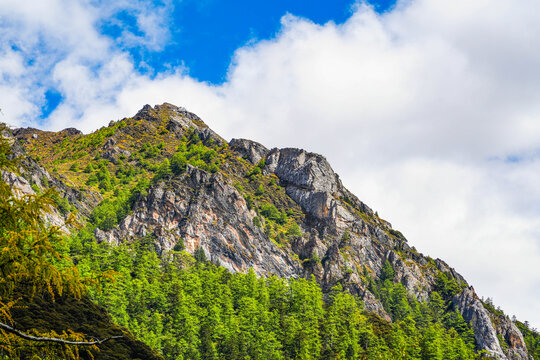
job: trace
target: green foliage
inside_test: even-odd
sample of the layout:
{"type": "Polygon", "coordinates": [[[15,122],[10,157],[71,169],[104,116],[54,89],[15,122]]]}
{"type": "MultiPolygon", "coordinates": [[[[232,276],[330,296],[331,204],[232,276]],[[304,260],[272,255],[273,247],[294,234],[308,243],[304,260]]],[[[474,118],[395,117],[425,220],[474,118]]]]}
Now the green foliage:
{"type": "MultiPolygon", "coordinates": [[[[56,249],[62,242],[62,234],[57,226],[48,226],[43,215],[50,212],[55,203],[55,198],[60,199],[54,190],[50,189],[39,195],[22,195],[14,188],[12,189],[0,176],[0,250],[0,323],[18,326],[11,315],[12,309],[20,306],[20,300],[30,301],[35,298],[47,299],[54,302],[57,297],[64,295],[80,298],[85,292],[85,281],[69,259],[56,249]]],[[[22,358],[21,351],[45,358],[78,358],[79,348],[72,346],[56,347],[49,343],[37,344],[7,332],[0,330],[0,358],[22,358]]],[[[4,137],[0,136],[0,170],[17,171],[18,161],[11,159],[11,149],[4,137]]],[[[33,335],[66,338],[73,340],[83,340],[82,334],[75,332],[59,334],[49,329],[36,329],[34,324],[29,330],[33,335]]],[[[0,134],[6,128],[0,124],[0,134]]],[[[68,218],[68,226],[72,219],[68,218]]]]}
{"type": "Polygon", "coordinates": [[[471,328],[466,322],[460,312],[456,308],[452,311],[447,312],[444,316],[444,323],[447,329],[453,328],[467,344],[474,344],[475,340],[474,337],[474,333],[471,328]]]}
{"type": "Polygon", "coordinates": [[[293,221],[289,226],[286,233],[287,237],[292,238],[301,237],[302,235],[299,225],[295,222],[293,221]]]}
{"type": "Polygon", "coordinates": [[[392,281],[394,276],[394,271],[392,266],[388,260],[386,260],[383,264],[380,277],[382,281],[388,280],[392,281]]]}
{"type": "Polygon", "coordinates": [[[183,152],[179,152],[175,154],[174,154],[172,158],[171,157],[170,165],[171,169],[174,174],[178,175],[184,172],[186,168],[187,161],[185,156],[183,152]]]}
{"type": "Polygon", "coordinates": [[[189,140],[189,144],[197,144],[200,142],[200,138],[197,132],[192,128],[191,127],[188,131],[187,135],[189,140]]]}
{"type": "Polygon", "coordinates": [[[163,147],[162,143],[158,144],[153,144],[146,142],[148,143],[144,143],[142,147],[140,148],[139,153],[146,159],[156,158],[157,156],[161,154],[161,150],[163,147]]]}
{"type": "Polygon", "coordinates": [[[430,295],[429,308],[431,312],[431,318],[436,321],[440,322],[442,321],[444,312],[446,307],[443,299],[438,292],[434,291],[430,293],[430,295]]]}
{"type": "Polygon", "coordinates": [[[102,201],[92,212],[89,219],[92,224],[102,230],[107,231],[111,229],[123,220],[129,213],[133,204],[139,197],[148,195],[146,191],[149,186],[149,181],[146,179],[141,179],[132,189],[125,191],[116,190],[115,197],[102,201]]]}
{"type": "Polygon", "coordinates": [[[128,201],[129,205],[130,209],[136,201],[148,195],[147,191],[150,185],[150,181],[146,178],[142,178],[132,189],[130,192],[128,201]]]}
{"type": "Polygon", "coordinates": [[[309,260],[314,264],[321,263],[321,259],[320,258],[315,251],[313,251],[309,260]]]}
{"type": "MultiPolygon", "coordinates": [[[[364,311],[360,301],[339,287],[332,289],[325,303],[323,293],[314,278],[307,280],[303,279],[257,278],[253,272],[232,274],[223,268],[207,262],[202,249],[198,248],[193,257],[186,253],[177,251],[163,255],[164,260],[160,260],[149,240],[113,247],[88,240],[82,242],[76,239],[87,235],[81,234],[71,240],[71,251],[81,258],[77,266],[83,274],[95,271],[113,270],[121,274],[116,284],[105,284],[102,292],[93,291],[94,299],[109,309],[115,322],[127,327],[140,339],[157,349],[168,359],[433,359],[469,360],[475,358],[473,346],[464,341],[457,331],[431,319],[429,307],[409,298],[403,286],[394,284],[389,280],[377,286],[386,299],[383,303],[390,309],[394,322],[388,323],[375,315],[364,311]]],[[[314,256],[313,262],[320,261],[314,256]]]]}
{"type": "Polygon", "coordinates": [[[540,333],[535,329],[530,328],[527,322],[523,323],[516,320],[515,324],[523,335],[529,354],[535,359],[540,359],[540,333]]]}
{"type": "Polygon", "coordinates": [[[157,170],[153,178],[153,182],[156,182],[160,180],[169,176],[172,172],[169,160],[165,158],[160,165],[157,170]]]}
{"type": "Polygon", "coordinates": [[[173,173],[178,175],[184,172],[187,164],[197,167],[212,173],[219,171],[219,162],[216,150],[209,148],[199,141],[195,132],[187,146],[184,142],[179,146],[177,152],[171,157],[170,166],[173,173]]]}
{"type": "Polygon", "coordinates": [[[280,212],[273,204],[267,203],[263,203],[260,207],[259,209],[262,216],[269,220],[277,223],[281,225],[285,224],[288,221],[286,213],[282,211],[280,212]]]}
{"type": "Polygon", "coordinates": [[[482,301],[483,306],[491,313],[496,316],[504,316],[504,312],[499,308],[495,308],[495,307],[491,298],[488,297],[485,301],[482,301]]]}
{"type": "MultiPolygon", "coordinates": [[[[287,241],[303,235],[297,222],[303,219],[301,209],[290,202],[283,189],[276,185],[276,178],[263,175],[264,159],[254,166],[206,140],[202,142],[197,132],[191,128],[179,143],[166,142],[154,134],[130,146],[115,136],[116,141],[132,153],[128,160],[124,157],[113,164],[101,159],[99,146],[107,136],[115,135],[117,127],[113,129],[101,129],[94,135],[82,138],[97,147],[87,158],[89,162],[83,171],[90,175],[70,174],[73,178],[79,178],[78,186],[87,179],[87,183],[102,190],[105,199],[93,212],[90,218],[92,224],[70,239],[68,250],[81,273],[87,275],[100,271],[113,270],[121,274],[116,284],[103,284],[103,291],[92,289],[92,297],[108,308],[116,322],[131,329],[138,337],[172,359],[474,359],[474,338],[471,330],[459,312],[451,311],[448,300],[463,286],[446,274],[438,273],[436,288],[429,301],[422,303],[409,295],[403,285],[393,283],[394,271],[389,261],[384,263],[380,279],[369,284],[371,290],[380,300],[393,321],[389,323],[375,315],[364,311],[362,302],[339,287],[324,295],[314,280],[294,279],[258,278],[251,272],[247,274],[233,274],[207,261],[204,251],[198,247],[192,256],[185,254],[183,241],[179,240],[171,253],[164,253],[160,259],[155,252],[153,239],[148,238],[115,247],[95,243],[92,232],[94,226],[108,231],[127,215],[136,201],[147,194],[150,183],[184,173],[188,164],[210,172],[222,171],[225,178],[231,181],[246,200],[248,208],[255,210],[254,226],[263,226],[266,234],[275,243],[285,248],[287,241]]],[[[303,262],[321,263],[316,252],[303,262]]],[[[58,168],[65,171],[70,164],[58,160],[58,168]]],[[[357,206],[351,198],[341,198],[348,205],[357,206]]],[[[401,239],[401,234],[390,229],[387,233],[401,239]]],[[[349,241],[350,233],[343,233],[342,241],[349,241]]],[[[169,135],[162,126],[158,130],[160,135],[169,135]]]]}
{"type": "Polygon", "coordinates": [[[247,195],[245,198],[246,202],[246,204],[249,210],[253,209],[254,202],[252,197],[251,195],[247,195]]]}
{"type": "Polygon", "coordinates": [[[86,185],[88,185],[92,186],[98,184],[99,181],[96,175],[95,174],[91,174],[87,180],[86,183],[86,185]]]}
{"type": "Polygon", "coordinates": [[[61,197],[57,192],[52,192],[51,196],[61,214],[65,215],[69,213],[71,210],[71,206],[66,198],[61,197]]]}
{"type": "Polygon", "coordinates": [[[256,176],[261,174],[261,168],[257,166],[255,166],[251,171],[246,174],[246,175],[248,178],[252,178],[256,176]]]}
{"type": "Polygon", "coordinates": [[[347,196],[343,196],[342,195],[341,200],[344,202],[348,204],[353,207],[355,206],[355,203],[347,196]]]}
{"type": "Polygon", "coordinates": [[[197,247],[193,255],[196,261],[199,262],[203,263],[207,261],[206,255],[204,251],[201,247],[197,247]]]}
{"type": "MultiPolygon", "coordinates": [[[[399,231],[392,229],[388,229],[388,232],[394,237],[401,240],[406,241],[406,239],[403,234],[399,231]]],[[[378,216],[377,213],[376,215],[378,216]]]]}
{"type": "Polygon", "coordinates": [[[276,221],[280,218],[280,213],[278,209],[272,204],[267,203],[263,203],[260,207],[259,209],[261,214],[262,215],[269,220],[276,221]]]}
{"type": "MultiPolygon", "coordinates": [[[[86,186],[87,185],[93,186],[98,185],[99,189],[100,189],[106,192],[112,190],[116,180],[112,178],[111,174],[107,166],[107,161],[103,160],[99,164],[97,171],[96,171],[90,175],[86,182],[86,186]]],[[[90,171],[95,168],[90,164],[86,167],[85,172],[90,171]]]]}
{"type": "Polygon", "coordinates": [[[253,222],[254,225],[258,227],[262,226],[261,225],[261,223],[259,217],[254,217],[253,222]]]}
{"type": "Polygon", "coordinates": [[[445,300],[449,301],[453,296],[457,294],[463,290],[464,285],[460,284],[452,277],[445,273],[438,271],[436,278],[436,289],[442,296],[445,300]]]}
{"type": "Polygon", "coordinates": [[[173,250],[178,252],[184,250],[185,248],[185,247],[184,243],[182,239],[179,239],[175,245],[173,249],[173,250]]]}
{"type": "Polygon", "coordinates": [[[260,196],[264,194],[265,190],[262,184],[261,183],[255,192],[255,195],[258,196],[260,196]]]}
{"type": "Polygon", "coordinates": [[[37,186],[38,185],[32,182],[31,185],[32,190],[38,195],[41,193],[41,189],[37,186]]]}
{"type": "Polygon", "coordinates": [[[449,311],[447,303],[437,291],[431,292],[429,302],[423,304],[409,295],[403,285],[392,282],[393,274],[390,264],[385,262],[380,280],[370,280],[369,289],[380,299],[385,309],[391,317],[395,325],[399,327],[398,332],[394,329],[389,336],[394,339],[396,345],[400,351],[389,358],[404,359],[438,359],[442,360],[451,359],[476,359],[482,356],[474,352],[475,342],[472,330],[458,311],[454,310],[449,311]]]}

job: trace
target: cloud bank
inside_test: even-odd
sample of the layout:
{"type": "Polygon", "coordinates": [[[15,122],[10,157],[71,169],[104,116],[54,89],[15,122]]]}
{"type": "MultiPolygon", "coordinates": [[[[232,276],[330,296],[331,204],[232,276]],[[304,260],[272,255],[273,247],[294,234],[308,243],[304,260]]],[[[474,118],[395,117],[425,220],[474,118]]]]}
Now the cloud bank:
{"type": "Polygon", "coordinates": [[[168,35],[167,21],[154,22],[167,14],[163,7],[153,10],[138,1],[129,12],[136,18],[135,29],[114,40],[100,32],[104,24],[115,24],[120,10],[93,3],[46,0],[30,7],[5,0],[0,6],[1,24],[0,93],[5,120],[14,125],[30,125],[56,129],[75,126],[87,132],[107,124],[110,120],[132,115],[145,104],[168,102],[185,107],[201,116],[210,126],[224,136],[253,138],[269,147],[297,146],[326,155],[346,186],[398,228],[420,252],[442,258],[463,274],[482,296],[490,297],[507,312],[540,327],[540,156],[540,23],[538,19],[540,4],[537,0],[524,0],[518,6],[510,0],[420,0],[399,2],[391,13],[377,14],[369,6],[358,2],[345,24],[318,24],[290,15],[283,16],[281,30],[274,39],[255,42],[238,49],[232,61],[225,84],[214,85],[194,80],[187,69],[180,68],[151,76],[141,74],[126,49],[136,44],[158,52],[168,35]],[[44,119],[38,121],[47,90],[52,87],[63,95],[59,106],[44,119]]]}

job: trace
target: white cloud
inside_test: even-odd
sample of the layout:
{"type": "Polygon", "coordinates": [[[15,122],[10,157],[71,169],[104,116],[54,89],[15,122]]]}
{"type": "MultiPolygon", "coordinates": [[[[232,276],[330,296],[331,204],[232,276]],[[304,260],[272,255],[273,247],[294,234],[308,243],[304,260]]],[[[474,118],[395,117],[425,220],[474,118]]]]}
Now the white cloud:
{"type": "Polygon", "coordinates": [[[173,2],[169,0],[164,0],[159,3],[146,0],[119,0],[114,2],[106,1],[98,1],[98,6],[101,13],[101,20],[100,25],[110,26],[114,26],[122,29],[122,35],[118,38],[117,42],[125,47],[132,48],[139,48],[144,47],[153,51],[161,51],[170,39],[170,31],[168,26],[173,7],[173,2]],[[129,20],[134,22],[136,26],[127,26],[129,20]]]}
{"type": "Polygon", "coordinates": [[[45,93],[50,87],[59,90],[64,98],[63,103],[48,121],[48,126],[60,126],[70,121],[84,117],[91,105],[114,101],[116,95],[134,74],[134,67],[129,55],[116,46],[114,40],[98,32],[100,26],[114,22],[121,26],[125,25],[117,18],[119,12],[125,12],[134,19],[134,25],[124,32],[119,41],[121,46],[145,48],[154,51],[162,49],[169,37],[168,24],[172,2],[164,1],[162,6],[153,8],[145,1],[98,2],[59,0],[44,0],[36,2],[5,0],[0,3],[1,30],[0,39],[2,60],[0,60],[0,96],[3,100],[2,105],[7,121],[15,125],[34,125],[42,107],[45,103],[45,93]]]}
{"type": "MultiPolygon", "coordinates": [[[[99,9],[77,5],[84,21],[76,24],[65,21],[66,34],[43,19],[22,33],[51,32],[50,39],[83,35],[91,52],[71,40],[53,51],[64,54],[50,64],[50,76],[42,76],[15,53],[0,62],[3,79],[24,79],[24,73],[35,74],[31,81],[2,80],[0,95],[12,97],[6,110],[27,103],[27,113],[10,112],[18,124],[35,116],[40,96],[25,98],[42,78],[60,88],[65,100],[49,118],[49,127],[77,126],[88,132],[112,120],[133,114],[146,103],[154,104],[166,101],[189,108],[225,137],[248,137],[268,146],[298,146],[326,155],[349,188],[408,236],[410,243],[426,254],[442,258],[457,269],[473,284],[481,296],[490,296],[507,311],[540,327],[540,273],[536,270],[540,261],[540,159],[535,156],[540,143],[540,45],[540,22],[536,21],[540,4],[535,0],[523,0],[518,7],[510,0],[419,0],[400,3],[393,12],[380,16],[360,3],[347,23],[318,25],[290,15],[284,16],[282,32],[275,39],[253,43],[237,51],[225,85],[214,86],[191,79],[182,69],[150,78],[136,73],[130,58],[114,47],[92,27],[99,19],[99,9]],[[503,161],[509,155],[524,156],[522,161],[512,163],[503,161]]],[[[164,26],[158,26],[158,30],[147,30],[148,39],[157,39],[164,26]]],[[[33,16],[21,15],[14,23],[26,24],[33,16]]],[[[139,24],[144,30],[146,15],[140,11],[139,24]]],[[[48,8],[47,18],[57,19],[57,12],[48,8]]],[[[29,48],[37,45],[28,39],[29,48]]]]}

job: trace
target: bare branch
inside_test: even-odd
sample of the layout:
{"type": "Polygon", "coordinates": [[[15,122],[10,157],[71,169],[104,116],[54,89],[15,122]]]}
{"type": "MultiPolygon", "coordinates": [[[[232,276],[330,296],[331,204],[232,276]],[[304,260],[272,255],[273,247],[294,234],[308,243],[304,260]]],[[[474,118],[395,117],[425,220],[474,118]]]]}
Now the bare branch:
{"type": "Polygon", "coordinates": [[[92,345],[101,344],[112,339],[122,338],[124,336],[113,336],[106,338],[102,340],[88,341],[71,341],[58,338],[46,337],[38,337],[27,334],[15,329],[7,324],[0,323],[0,329],[13,334],[27,340],[41,342],[50,342],[68,345],[81,345],[85,346],[92,345]]]}

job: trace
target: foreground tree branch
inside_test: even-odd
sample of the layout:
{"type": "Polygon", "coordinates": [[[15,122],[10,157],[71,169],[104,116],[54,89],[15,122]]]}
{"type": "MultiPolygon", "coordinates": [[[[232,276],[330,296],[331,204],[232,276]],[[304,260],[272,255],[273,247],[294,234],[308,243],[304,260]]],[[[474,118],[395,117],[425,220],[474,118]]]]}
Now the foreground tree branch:
{"type": "Polygon", "coordinates": [[[101,344],[105,342],[114,339],[121,338],[124,336],[112,336],[101,340],[89,341],[71,341],[58,338],[46,337],[38,337],[26,334],[4,323],[0,323],[0,329],[13,334],[27,340],[41,342],[50,342],[68,345],[78,345],[87,346],[101,344]]]}

